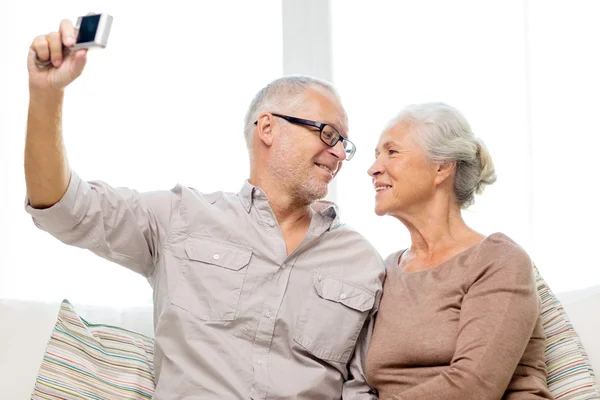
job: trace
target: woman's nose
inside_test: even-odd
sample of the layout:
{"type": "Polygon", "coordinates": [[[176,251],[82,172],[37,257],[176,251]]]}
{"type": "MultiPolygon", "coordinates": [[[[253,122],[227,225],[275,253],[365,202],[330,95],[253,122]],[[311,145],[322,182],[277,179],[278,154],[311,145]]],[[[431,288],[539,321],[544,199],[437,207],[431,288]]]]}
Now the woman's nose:
{"type": "Polygon", "coordinates": [[[374,177],[381,174],[383,172],[383,168],[379,160],[376,160],[367,171],[368,175],[372,177],[374,177]]]}

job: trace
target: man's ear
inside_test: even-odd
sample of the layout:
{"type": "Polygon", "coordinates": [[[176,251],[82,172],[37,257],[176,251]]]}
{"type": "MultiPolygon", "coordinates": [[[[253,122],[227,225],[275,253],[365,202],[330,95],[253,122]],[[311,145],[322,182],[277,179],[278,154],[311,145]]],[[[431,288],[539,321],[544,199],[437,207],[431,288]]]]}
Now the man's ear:
{"type": "Polygon", "coordinates": [[[444,182],[448,180],[448,178],[454,175],[456,168],[456,162],[449,162],[445,163],[439,164],[437,166],[435,181],[435,185],[440,185],[444,182]]]}
{"type": "Polygon", "coordinates": [[[273,115],[269,113],[264,113],[258,116],[256,126],[257,124],[257,135],[260,141],[261,141],[268,147],[272,146],[274,138],[274,130],[275,128],[273,115]]]}

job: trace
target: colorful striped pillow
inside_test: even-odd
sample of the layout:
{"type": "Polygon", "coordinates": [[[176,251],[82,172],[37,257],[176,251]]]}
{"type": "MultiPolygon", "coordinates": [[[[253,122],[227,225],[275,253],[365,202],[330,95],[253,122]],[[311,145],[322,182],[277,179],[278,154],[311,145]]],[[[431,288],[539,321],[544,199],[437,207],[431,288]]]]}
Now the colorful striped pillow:
{"type": "Polygon", "coordinates": [[[594,372],[589,362],[588,356],[564,309],[560,302],[555,296],[539,273],[538,269],[534,265],[537,288],[541,301],[541,309],[544,331],[546,335],[546,360],[548,388],[557,400],[585,400],[600,399],[600,393],[594,372]]]}
{"type": "Polygon", "coordinates": [[[91,324],[79,317],[70,303],[65,299],[61,305],[57,320],[46,350],[32,394],[31,399],[35,400],[62,399],[70,400],[93,399],[111,400],[115,399],[151,399],[154,392],[153,360],[154,344],[153,339],[138,333],[112,326],[91,324]]]}

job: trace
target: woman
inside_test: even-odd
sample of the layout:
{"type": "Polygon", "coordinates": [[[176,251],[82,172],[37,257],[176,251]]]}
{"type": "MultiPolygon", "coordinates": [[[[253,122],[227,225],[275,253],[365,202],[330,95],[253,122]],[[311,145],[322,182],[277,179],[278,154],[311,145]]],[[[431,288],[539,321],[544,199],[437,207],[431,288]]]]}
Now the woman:
{"type": "Polygon", "coordinates": [[[523,249],[501,232],[486,237],[467,226],[460,211],[473,203],[474,195],[496,179],[491,158],[482,142],[474,136],[465,118],[454,108],[440,102],[408,106],[381,135],[376,151],[376,160],[369,170],[376,190],[375,214],[395,216],[409,230],[412,242],[410,248],[391,254],[386,261],[387,274],[383,294],[366,361],[367,380],[379,391],[380,399],[424,400],[453,399],[553,399],[546,386],[545,342],[531,260],[523,249]]]}

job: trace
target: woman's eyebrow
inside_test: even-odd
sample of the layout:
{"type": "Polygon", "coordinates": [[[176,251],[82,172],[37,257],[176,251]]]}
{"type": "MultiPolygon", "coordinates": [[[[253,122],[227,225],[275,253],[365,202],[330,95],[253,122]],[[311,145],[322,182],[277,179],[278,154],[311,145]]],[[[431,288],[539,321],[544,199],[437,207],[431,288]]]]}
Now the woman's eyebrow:
{"type": "Polygon", "coordinates": [[[393,146],[398,146],[400,145],[397,141],[389,140],[385,142],[377,148],[375,149],[375,153],[377,153],[379,152],[378,148],[385,149],[387,149],[393,146]]]}

